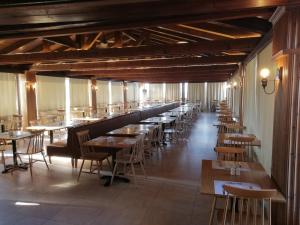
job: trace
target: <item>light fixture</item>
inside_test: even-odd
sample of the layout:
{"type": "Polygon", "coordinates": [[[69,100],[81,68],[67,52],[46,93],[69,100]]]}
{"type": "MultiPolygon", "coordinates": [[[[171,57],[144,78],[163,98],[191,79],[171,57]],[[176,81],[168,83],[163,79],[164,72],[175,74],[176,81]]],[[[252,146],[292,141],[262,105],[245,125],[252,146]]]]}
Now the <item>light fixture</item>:
{"type": "Polygon", "coordinates": [[[235,81],[234,80],[233,85],[233,86],[235,90],[237,86],[237,82],[235,81]]]}
{"type": "Polygon", "coordinates": [[[91,86],[92,90],[97,91],[98,90],[98,86],[97,85],[93,85],[93,83],[91,86]]]}
{"type": "Polygon", "coordinates": [[[261,79],[261,84],[266,95],[267,94],[273,94],[275,91],[275,82],[276,80],[280,81],[282,78],[282,72],[283,68],[281,67],[279,68],[278,68],[276,72],[275,79],[273,80],[269,80],[268,78],[270,75],[270,70],[267,68],[265,68],[261,69],[260,73],[261,79]],[[271,92],[267,92],[266,89],[267,86],[269,81],[273,81],[273,90],[271,92]]]}
{"type": "Polygon", "coordinates": [[[31,89],[35,90],[36,88],[36,82],[30,81],[26,81],[25,85],[27,89],[31,89]]]}

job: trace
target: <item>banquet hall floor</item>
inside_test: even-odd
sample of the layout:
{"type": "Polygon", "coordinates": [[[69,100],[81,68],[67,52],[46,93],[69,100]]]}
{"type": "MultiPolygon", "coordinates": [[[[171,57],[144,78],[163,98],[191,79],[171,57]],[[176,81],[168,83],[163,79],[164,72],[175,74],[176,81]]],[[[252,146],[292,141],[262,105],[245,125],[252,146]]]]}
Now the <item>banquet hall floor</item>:
{"type": "Polygon", "coordinates": [[[212,197],[200,195],[201,175],[201,159],[215,159],[213,150],[216,140],[216,128],[212,126],[215,116],[211,113],[203,113],[195,120],[187,141],[182,141],[168,145],[159,155],[155,155],[146,162],[147,180],[140,175],[137,180],[137,188],[131,183],[116,183],[109,187],[104,187],[101,180],[94,174],[82,174],[79,182],[76,181],[78,169],[72,169],[69,159],[53,157],[49,171],[42,162],[34,164],[33,171],[33,176],[31,180],[29,171],[17,171],[12,174],[0,174],[0,225],[124,225],[200,225],[208,224],[208,220],[212,197]]]}

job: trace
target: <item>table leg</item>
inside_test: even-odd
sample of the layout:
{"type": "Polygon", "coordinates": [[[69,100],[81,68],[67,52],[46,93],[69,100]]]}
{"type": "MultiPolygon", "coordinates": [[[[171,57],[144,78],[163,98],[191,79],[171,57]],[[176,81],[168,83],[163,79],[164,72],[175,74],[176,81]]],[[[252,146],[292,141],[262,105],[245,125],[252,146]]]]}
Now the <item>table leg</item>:
{"type": "Polygon", "coordinates": [[[216,199],[218,198],[214,197],[211,209],[209,221],[209,225],[212,225],[213,224],[214,214],[216,203],[216,199]]]}
{"type": "Polygon", "coordinates": [[[50,140],[50,144],[54,143],[53,142],[53,130],[50,130],[49,132],[50,140]]]}
{"type": "Polygon", "coordinates": [[[16,140],[12,140],[12,144],[13,156],[13,162],[15,167],[17,167],[18,166],[17,157],[16,140]]]}
{"type": "Polygon", "coordinates": [[[3,124],[1,124],[1,132],[5,132],[5,125],[3,124]]]}
{"type": "Polygon", "coordinates": [[[6,165],[3,171],[1,172],[3,173],[7,173],[14,170],[20,169],[27,170],[28,168],[29,167],[25,164],[18,164],[17,157],[17,151],[16,140],[12,140],[13,159],[13,165],[6,165]]]}

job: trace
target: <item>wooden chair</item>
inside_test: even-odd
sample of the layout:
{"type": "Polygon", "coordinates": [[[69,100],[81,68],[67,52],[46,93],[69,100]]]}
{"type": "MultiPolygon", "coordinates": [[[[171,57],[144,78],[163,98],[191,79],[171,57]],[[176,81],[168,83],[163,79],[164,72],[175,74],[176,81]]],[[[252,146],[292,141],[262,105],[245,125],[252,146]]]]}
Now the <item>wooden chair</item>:
{"type": "Polygon", "coordinates": [[[215,150],[216,151],[218,160],[238,161],[245,161],[245,157],[246,151],[244,148],[230,147],[216,147],[215,150]]]}
{"type": "Polygon", "coordinates": [[[175,122],[173,126],[173,127],[165,129],[164,130],[165,139],[167,136],[170,142],[172,141],[176,141],[177,143],[178,139],[177,130],[178,128],[178,123],[179,119],[177,117],[175,121],[175,122]]]}
{"type": "Polygon", "coordinates": [[[154,131],[155,131],[154,129],[150,129],[146,135],[144,139],[144,153],[148,155],[150,157],[152,155],[153,151],[152,145],[154,138],[154,131]]]}
{"type": "Polygon", "coordinates": [[[229,145],[233,147],[240,147],[245,148],[247,152],[247,156],[250,162],[253,158],[251,150],[251,143],[257,138],[254,136],[233,136],[229,138],[229,145]]]}
{"type": "Polygon", "coordinates": [[[31,177],[32,177],[32,166],[34,162],[40,161],[44,161],[46,165],[47,169],[49,169],[45,156],[43,145],[44,145],[44,131],[37,131],[36,133],[35,131],[32,137],[30,137],[27,148],[25,152],[18,152],[17,155],[20,158],[22,158],[22,156],[28,156],[29,165],[31,177]],[[33,159],[33,155],[37,155],[35,154],[41,154],[43,158],[43,160],[33,159]]]}
{"type": "Polygon", "coordinates": [[[91,160],[90,171],[92,174],[93,161],[96,161],[96,165],[98,173],[98,175],[100,175],[100,171],[102,167],[102,161],[104,161],[106,159],[108,163],[109,166],[110,164],[108,158],[110,155],[106,153],[104,153],[96,152],[95,149],[89,146],[82,145],[86,142],[90,140],[89,132],[88,130],[84,130],[76,133],[80,147],[81,152],[81,156],[80,159],[82,159],[82,163],[80,169],[77,179],[77,181],[79,181],[81,173],[82,173],[83,166],[85,162],[85,160],[91,160]]]}
{"type": "Polygon", "coordinates": [[[4,169],[6,168],[5,157],[5,151],[6,151],[8,146],[12,146],[10,145],[8,145],[5,140],[0,140],[0,149],[1,157],[0,161],[1,161],[4,167],[4,169]]]}
{"type": "Polygon", "coordinates": [[[146,174],[143,163],[144,159],[144,135],[139,135],[138,139],[135,145],[134,145],[132,149],[125,149],[121,151],[119,155],[117,155],[117,159],[116,159],[112,177],[111,180],[111,184],[112,184],[117,171],[118,165],[122,164],[123,166],[124,174],[126,174],[126,169],[128,165],[130,165],[132,173],[134,179],[134,183],[136,186],[136,177],[134,165],[139,164],[142,170],[145,177],[146,177],[146,174]]]}
{"type": "Polygon", "coordinates": [[[267,224],[271,225],[271,200],[276,194],[276,190],[272,189],[264,189],[258,190],[250,189],[246,189],[234,186],[224,185],[224,189],[227,193],[225,205],[225,208],[218,210],[217,217],[218,224],[223,225],[267,225],[267,224]],[[266,211],[270,211],[267,215],[266,211]],[[267,202],[267,208],[265,206],[267,202]]]}

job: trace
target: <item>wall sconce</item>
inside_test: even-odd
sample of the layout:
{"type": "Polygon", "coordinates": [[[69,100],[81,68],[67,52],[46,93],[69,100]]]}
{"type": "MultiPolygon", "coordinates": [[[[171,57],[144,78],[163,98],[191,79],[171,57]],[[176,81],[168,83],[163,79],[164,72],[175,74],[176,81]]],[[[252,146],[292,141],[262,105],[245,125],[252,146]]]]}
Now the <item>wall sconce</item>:
{"type": "Polygon", "coordinates": [[[37,86],[36,82],[28,81],[26,81],[25,85],[27,89],[31,89],[35,90],[36,88],[36,84],[37,86]]]}
{"type": "Polygon", "coordinates": [[[268,78],[270,74],[270,70],[267,68],[265,68],[261,69],[260,73],[261,79],[261,84],[266,95],[267,94],[273,94],[275,91],[275,81],[277,80],[281,81],[282,79],[282,72],[283,68],[281,67],[279,68],[278,68],[276,72],[275,79],[273,80],[268,80],[268,78]],[[266,89],[267,86],[269,81],[273,81],[273,90],[271,92],[267,92],[266,89]]]}
{"type": "Polygon", "coordinates": [[[233,88],[236,89],[237,87],[237,82],[235,80],[233,83],[233,88]]]}
{"type": "Polygon", "coordinates": [[[91,87],[93,91],[97,91],[98,90],[98,86],[96,85],[91,85],[91,87]]]}

